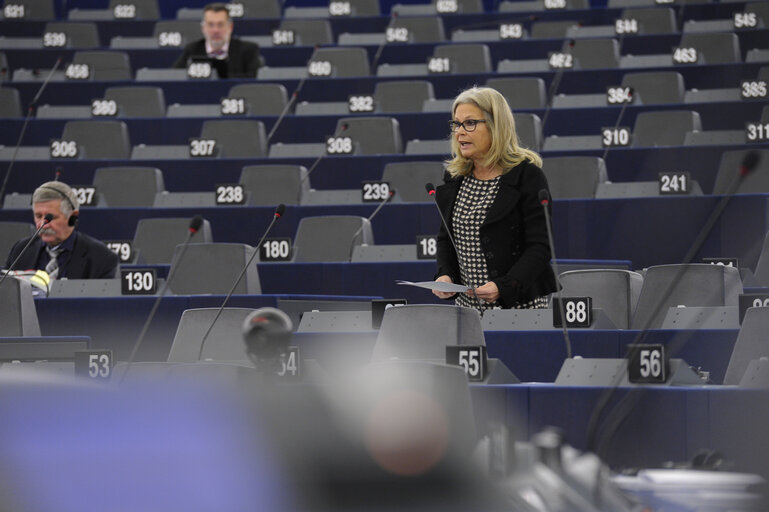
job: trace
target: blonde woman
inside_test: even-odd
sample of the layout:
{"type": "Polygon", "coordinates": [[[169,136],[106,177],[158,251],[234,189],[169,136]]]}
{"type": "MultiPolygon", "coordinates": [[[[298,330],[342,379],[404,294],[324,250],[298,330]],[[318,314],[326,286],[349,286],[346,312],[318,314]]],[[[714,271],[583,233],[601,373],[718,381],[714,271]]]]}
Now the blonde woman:
{"type": "Polygon", "coordinates": [[[542,161],[538,154],[519,145],[512,113],[504,97],[494,89],[473,87],[459,94],[453,104],[450,124],[452,158],[447,162],[446,183],[436,188],[436,201],[451,230],[457,249],[452,246],[445,228],[441,224],[438,241],[436,281],[459,283],[475,289],[459,295],[434,291],[437,296],[444,299],[455,298],[458,305],[483,309],[496,308],[547,308],[547,296],[556,290],[555,278],[549,263],[551,255],[544,212],[538,198],[540,190],[548,190],[548,184],[541,169],[542,161]]]}

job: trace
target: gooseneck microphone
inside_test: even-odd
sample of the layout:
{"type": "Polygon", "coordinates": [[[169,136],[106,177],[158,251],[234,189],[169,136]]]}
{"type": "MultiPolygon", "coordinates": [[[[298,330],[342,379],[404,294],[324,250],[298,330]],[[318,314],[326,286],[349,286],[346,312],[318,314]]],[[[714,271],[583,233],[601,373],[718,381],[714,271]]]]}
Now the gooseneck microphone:
{"type": "Polygon", "coordinates": [[[38,237],[40,233],[53,219],[53,215],[49,213],[44,216],[44,221],[34,234],[25,245],[6,271],[4,275],[0,279],[0,287],[2,284],[9,274],[9,273],[13,271],[21,258],[30,246],[38,237]]]}
{"type": "MultiPolygon", "coordinates": [[[[465,272],[459,254],[458,250],[446,220],[441,211],[437,201],[435,186],[431,183],[425,184],[425,188],[428,194],[432,199],[441,219],[443,226],[447,233],[448,237],[457,257],[457,262],[460,268],[460,273],[464,272],[469,278],[469,274],[465,272]]],[[[470,285],[471,290],[479,311],[481,317],[483,317],[484,312],[474,286],[470,285]]]]}
{"type": "Polygon", "coordinates": [[[387,29],[391,28],[393,24],[396,20],[398,16],[397,12],[393,10],[387,25],[385,28],[384,39],[377,48],[370,67],[372,73],[376,76],[377,70],[377,66],[383,50],[387,43],[387,29]]]}
{"type": "Polygon", "coordinates": [[[213,320],[201,340],[198,357],[199,361],[202,357],[205,343],[222,312],[240,281],[255,258],[259,254],[261,247],[272,228],[278,219],[281,218],[285,211],[285,204],[279,204],[275,210],[271,221],[255,248],[255,250],[239,274],[218,310],[213,320]]]}
{"type": "Polygon", "coordinates": [[[3,199],[5,196],[5,190],[8,185],[8,180],[11,176],[11,171],[18,155],[22,140],[27,130],[27,126],[40,98],[54,73],[61,63],[61,57],[59,57],[51,69],[40,87],[29,105],[27,109],[27,114],[24,118],[24,124],[21,125],[21,131],[19,134],[19,140],[16,141],[16,146],[13,150],[13,155],[8,165],[8,170],[6,171],[2,186],[0,186],[0,207],[2,207],[3,199]]]}
{"type": "Polygon", "coordinates": [[[551,251],[551,263],[555,274],[556,286],[555,298],[559,308],[566,349],[567,358],[572,358],[572,351],[562,298],[562,287],[560,286],[559,275],[556,259],[553,234],[551,224],[550,213],[548,208],[550,204],[550,195],[547,189],[540,189],[538,196],[539,200],[543,207],[546,223],[547,232],[551,251]]]}
{"type": "MultiPolygon", "coordinates": [[[[367,219],[369,223],[378,213],[389,200],[394,196],[394,191],[389,189],[388,193],[384,199],[382,199],[377,207],[367,219]]],[[[358,230],[357,229],[352,238],[353,244],[351,248],[350,259],[352,258],[352,253],[355,247],[354,242],[357,237],[362,231],[366,223],[362,223],[358,230]]]]}
{"type": "MultiPolygon", "coordinates": [[[[629,352],[628,358],[633,357],[646,335],[653,320],[667,301],[673,291],[683,277],[686,267],[694,258],[701,248],[742,181],[759,164],[760,154],[756,151],[749,151],[745,156],[738,170],[733,176],[726,193],[721,198],[702,228],[683,260],[683,265],[670,282],[662,294],[652,313],[632,342],[636,347],[633,352],[629,352]]],[[[639,400],[643,388],[634,389],[617,402],[613,410],[606,415],[605,426],[600,444],[598,438],[599,422],[625,373],[620,372],[611,386],[603,393],[593,411],[589,421],[587,433],[587,446],[589,450],[599,455],[603,447],[608,445],[617,429],[625,420],[639,400]]],[[[674,341],[668,345],[668,352],[671,356],[680,349],[685,340],[681,337],[679,342],[674,341]]]]}
{"type": "MultiPolygon", "coordinates": [[[[614,126],[613,129],[617,130],[623,118],[628,105],[632,103],[633,100],[634,90],[632,87],[628,87],[628,97],[630,101],[626,102],[623,102],[621,109],[614,126]]],[[[614,146],[611,145],[607,145],[601,158],[605,161],[610,149],[614,146]]]]}
{"type": "MultiPolygon", "coordinates": [[[[299,185],[299,189],[297,193],[297,199],[296,203],[299,204],[301,198],[302,186],[304,182],[308,180],[311,174],[316,168],[321,161],[328,155],[325,151],[320,155],[316,159],[312,164],[305,175],[300,181],[299,185]]],[[[336,131],[332,137],[336,138],[340,136],[350,126],[346,123],[342,123],[336,131]]]]}
{"type": "MultiPolygon", "coordinates": [[[[183,243],[181,251],[175,262],[176,264],[171,266],[169,274],[157,296],[149,315],[135,344],[134,345],[127,362],[132,363],[145,337],[149,327],[156,313],[160,303],[168,287],[172,280],[179,262],[181,262],[190,243],[192,237],[196,234],[203,224],[203,219],[201,215],[197,215],[190,220],[187,237],[183,243]]],[[[123,374],[123,379],[127,375],[128,371],[123,374]]]]}
{"type": "MultiPolygon", "coordinates": [[[[564,67],[560,67],[555,74],[549,88],[547,96],[547,102],[541,125],[541,130],[544,137],[547,121],[554,102],[554,99],[557,93],[566,68],[564,67]]],[[[567,41],[566,55],[570,55],[575,43],[574,38],[567,41]]]]}

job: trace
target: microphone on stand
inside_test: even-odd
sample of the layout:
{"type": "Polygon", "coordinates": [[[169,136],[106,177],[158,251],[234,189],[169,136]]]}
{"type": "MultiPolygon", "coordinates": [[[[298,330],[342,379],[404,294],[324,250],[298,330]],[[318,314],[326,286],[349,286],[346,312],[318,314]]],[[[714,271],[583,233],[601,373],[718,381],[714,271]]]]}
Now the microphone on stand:
{"type": "Polygon", "coordinates": [[[14,164],[17,158],[18,152],[28,125],[30,119],[34,111],[41,96],[61,62],[62,58],[59,57],[45,79],[29,106],[14,151],[13,155],[9,163],[7,171],[2,184],[0,187],[0,207],[2,204],[8,181],[14,164]]]}
{"type": "MultiPolygon", "coordinates": [[[[633,101],[634,90],[631,86],[628,89],[628,98],[631,100],[627,102],[623,102],[620,112],[613,128],[615,131],[619,126],[623,118],[628,105],[633,101]]],[[[605,163],[609,150],[614,146],[607,145],[602,156],[602,161],[603,159],[605,163]]]]}
{"type": "Polygon", "coordinates": [[[279,115],[278,118],[268,134],[266,140],[266,145],[268,146],[273,136],[277,129],[280,125],[285,117],[293,106],[296,101],[301,90],[304,84],[307,79],[307,74],[300,79],[300,80],[296,88],[291,95],[291,96],[283,109],[279,115]]]}
{"type": "MultiPolygon", "coordinates": [[[[443,226],[447,233],[451,244],[457,257],[457,262],[460,267],[460,272],[464,271],[459,254],[458,250],[448,225],[437,203],[435,186],[431,183],[425,184],[425,188],[428,194],[432,199],[434,205],[435,205],[441,219],[443,226]]],[[[481,318],[484,312],[474,286],[470,286],[471,290],[479,311],[481,318]]],[[[465,272],[466,275],[470,275],[465,272]]]]}
{"type": "Polygon", "coordinates": [[[380,58],[382,52],[387,43],[387,29],[392,27],[393,24],[398,17],[398,13],[394,11],[391,11],[391,15],[387,25],[385,28],[385,36],[383,40],[378,47],[372,60],[371,69],[372,73],[376,74],[376,67],[380,58]]]}
{"type": "MultiPolygon", "coordinates": [[[[382,200],[374,211],[367,219],[369,223],[378,213],[389,200],[394,196],[394,191],[389,189],[387,196],[382,200]]],[[[356,238],[362,231],[366,223],[362,223],[360,227],[354,234],[352,238],[353,245],[351,248],[350,259],[352,259],[352,253],[355,247],[354,242],[356,238]]]]}
{"type": "MultiPolygon", "coordinates": [[[[301,198],[302,186],[304,182],[308,180],[311,174],[322,160],[327,156],[326,152],[320,154],[310,167],[308,171],[304,177],[300,180],[299,185],[299,189],[296,203],[299,204],[301,198]]],[[[342,123],[338,130],[331,136],[334,138],[339,137],[342,133],[348,129],[349,125],[346,123],[342,123]]]]}
{"type": "Polygon", "coordinates": [[[218,310],[213,320],[202,338],[198,356],[199,361],[202,357],[205,343],[213,328],[234,291],[237,286],[243,277],[248,268],[259,253],[261,247],[272,228],[276,222],[285,213],[285,204],[279,204],[275,210],[271,221],[255,248],[255,250],[239,274],[218,310]]]}
{"type": "Polygon", "coordinates": [[[559,276],[554,246],[554,240],[553,236],[549,209],[550,201],[550,195],[547,189],[540,189],[538,196],[539,200],[542,205],[545,216],[547,230],[551,253],[551,261],[555,276],[557,289],[555,293],[555,299],[558,304],[565,342],[567,358],[572,358],[572,349],[567,326],[562,296],[562,289],[560,285],[559,276]]]}
{"type": "MultiPolygon", "coordinates": [[[[588,424],[587,437],[587,448],[600,456],[601,448],[609,443],[617,429],[630,413],[640,397],[640,392],[635,394],[631,393],[622,398],[606,416],[606,425],[601,443],[598,439],[599,424],[601,417],[608,406],[624,374],[620,372],[615,379],[614,383],[602,395],[592,413],[588,424]]],[[[700,250],[731,199],[744,179],[758,164],[760,160],[760,153],[752,149],[745,156],[738,170],[734,175],[727,190],[709,216],[683,260],[683,265],[688,265],[700,250]]],[[[649,326],[682,278],[686,268],[682,266],[670,282],[646,322],[632,342],[635,346],[634,351],[640,350],[640,345],[649,330],[649,326]]],[[[679,350],[685,339],[680,337],[680,341],[669,344],[667,352],[671,355],[679,350]]],[[[634,353],[629,351],[628,358],[633,357],[634,353]]]]}
{"type": "MultiPolygon", "coordinates": [[[[548,91],[547,102],[541,125],[543,137],[544,137],[547,120],[561,81],[566,68],[561,66],[555,74],[548,91]]],[[[575,43],[574,39],[569,39],[566,50],[566,54],[570,55],[575,43]]]]}
{"type": "Polygon", "coordinates": [[[11,271],[14,270],[19,261],[26,251],[37,238],[42,230],[53,220],[53,214],[49,213],[44,216],[44,221],[34,234],[25,245],[6,271],[4,275],[0,279],[0,287],[11,271]]]}
{"type": "MultiPolygon", "coordinates": [[[[170,272],[161,289],[154,303],[149,315],[135,344],[131,352],[127,363],[132,363],[145,337],[149,327],[156,313],[160,303],[175,273],[175,268],[178,268],[178,263],[183,259],[192,237],[194,236],[203,224],[203,219],[201,215],[197,215],[191,219],[187,236],[182,245],[182,249],[176,262],[176,265],[172,265],[170,272]]],[[[127,374],[127,369],[123,376],[124,379],[127,374]]]]}

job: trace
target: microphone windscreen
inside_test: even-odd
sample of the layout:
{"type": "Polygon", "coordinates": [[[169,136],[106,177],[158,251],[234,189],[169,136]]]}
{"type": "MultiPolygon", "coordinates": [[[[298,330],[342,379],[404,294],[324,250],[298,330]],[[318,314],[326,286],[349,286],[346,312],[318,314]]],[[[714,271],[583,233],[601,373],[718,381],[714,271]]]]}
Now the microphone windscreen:
{"type": "Polygon", "coordinates": [[[46,223],[50,223],[53,219],[53,214],[49,213],[44,216],[44,219],[46,223]]]}
{"type": "Polygon", "coordinates": [[[190,232],[194,234],[195,233],[200,229],[203,223],[203,219],[201,215],[196,215],[191,219],[189,227],[190,232]]]}
{"type": "Polygon", "coordinates": [[[540,203],[549,202],[549,196],[550,198],[548,191],[545,189],[541,189],[538,194],[539,199],[540,203]]]}
{"type": "Polygon", "coordinates": [[[434,185],[431,183],[426,183],[425,186],[425,190],[426,190],[428,194],[430,194],[434,193],[435,189],[434,185]]]}
{"type": "Polygon", "coordinates": [[[285,205],[281,203],[276,208],[275,212],[275,216],[277,216],[279,217],[283,215],[285,211],[285,205]]]}
{"type": "Polygon", "coordinates": [[[756,167],[760,160],[760,154],[754,150],[750,150],[745,156],[742,163],[742,172],[746,173],[750,172],[756,167]]]}

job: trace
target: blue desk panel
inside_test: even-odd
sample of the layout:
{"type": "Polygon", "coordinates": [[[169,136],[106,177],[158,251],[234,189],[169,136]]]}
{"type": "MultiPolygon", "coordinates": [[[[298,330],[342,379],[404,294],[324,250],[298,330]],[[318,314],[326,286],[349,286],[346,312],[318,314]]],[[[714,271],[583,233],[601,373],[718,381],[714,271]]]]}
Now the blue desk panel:
{"type": "MultiPolygon", "coordinates": [[[[721,197],[714,196],[601,200],[567,200],[554,202],[553,223],[557,257],[565,259],[631,260],[635,269],[681,261],[721,197]]],[[[79,228],[100,239],[132,239],[139,219],[153,217],[189,217],[198,213],[211,222],[214,241],[256,244],[272,218],[274,207],[220,207],[196,209],[102,209],[82,212],[79,228]]],[[[754,268],[759,256],[769,217],[766,195],[741,195],[733,198],[696,258],[716,256],[737,256],[744,267],[754,268]]],[[[372,221],[375,241],[379,244],[413,244],[417,235],[437,233],[440,220],[434,205],[427,203],[386,205],[372,221]]],[[[375,209],[374,205],[287,207],[285,215],[275,226],[270,236],[294,237],[299,221],[304,217],[324,215],[352,215],[369,216],[375,209]]],[[[29,221],[31,216],[27,210],[0,210],[0,220],[29,221]]],[[[369,278],[357,265],[350,266],[357,280],[369,278]]],[[[401,278],[390,270],[385,274],[374,274],[376,279],[401,278]]],[[[329,264],[322,272],[339,272],[333,266],[342,264],[329,264]]],[[[409,270],[409,275],[424,280],[434,273],[415,275],[409,270]]],[[[365,286],[361,283],[348,283],[353,289],[365,286]]],[[[368,294],[371,290],[359,290],[352,294],[368,294]]],[[[266,290],[274,285],[265,279],[266,290]]],[[[290,293],[307,293],[304,288],[290,293]]],[[[312,293],[330,293],[323,289],[312,293]]],[[[329,279],[327,286],[337,286],[329,279]]],[[[314,275],[318,270],[307,270],[314,275]]],[[[289,293],[284,290],[274,293],[289,293]]]]}
{"type": "MultiPolygon", "coordinates": [[[[617,390],[612,405],[632,392],[637,395],[637,403],[611,439],[603,434],[598,439],[607,446],[600,455],[614,468],[660,467],[666,461],[687,462],[700,451],[706,449],[717,450],[724,455],[729,470],[755,472],[766,476],[769,472],[769,391],[719,387],[695,388],[648,387],[617,390]]],[[[526,440],[546,426],[551,425],[564,429],[567,442],[579,449],[585,449],[588,419],[605,388],[561,387],[542,383],[542,385],[471,386],[479,430],[483,433],[489,421],[498,421],[503,417],[517,438],[526,440]]]]}

